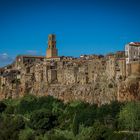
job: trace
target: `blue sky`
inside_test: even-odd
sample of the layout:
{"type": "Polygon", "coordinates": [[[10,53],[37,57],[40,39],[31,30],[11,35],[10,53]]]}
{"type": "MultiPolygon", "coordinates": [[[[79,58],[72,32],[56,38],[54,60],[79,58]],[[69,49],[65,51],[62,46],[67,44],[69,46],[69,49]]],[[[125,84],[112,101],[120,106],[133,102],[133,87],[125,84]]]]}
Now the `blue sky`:
{"type": "Polygon", "coordinates": [[[78,56],[81,54],[105,54],[109,52],[113,52],[119,50],[123,50],[126,43],[133,41],[140,41],[140,7],[139,9],[140,1],[138,0],[0,0],[0,66],[3,66],[7,64],[12,62],[15,57],[19,54],[45,55],[47,46],[47,38],[48,34],[53,33],[57,34],[57,47],[59,50],[59,55],[72,56],[78,56]]]}

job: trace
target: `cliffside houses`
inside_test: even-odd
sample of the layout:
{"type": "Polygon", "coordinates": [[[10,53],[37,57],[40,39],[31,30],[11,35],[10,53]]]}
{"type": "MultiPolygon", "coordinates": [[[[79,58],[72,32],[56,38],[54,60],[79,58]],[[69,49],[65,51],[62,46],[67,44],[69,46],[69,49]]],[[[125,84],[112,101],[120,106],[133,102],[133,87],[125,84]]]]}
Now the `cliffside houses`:
{"type": "Polygon", "coordinates": [[[56,47],[56,39],[55,35],[49,35],[48,40],[48,49],[47,47],[46,57],[42,56],[37,56],[21,55],[17,56],[13,64],[0,69],[0,92],[4,92],[5,87],[10,87],[8,89],[11,94],[15,90],[15,86],[19,91],[25,92],[30,91],[33,86],[37,89],[41,88],[41,83],[48,85],[49,84],[71,85],[75,84],[84,85],[95,83],[98,81],[101,81],[102,76],[108,79],[112,79],[116,81],[116,82],[121,81],[125,81],[126,78],[133,74],[138,75],[140,74],[140,43],[136,42],[130,43],[125,46],[125,51],[119,51],[115,53],[110,53],[105,56],[101,55],[81,55],[80,58],[68,57],[63,56],[61,57],[58,56],[58,51],[56,47]]]}

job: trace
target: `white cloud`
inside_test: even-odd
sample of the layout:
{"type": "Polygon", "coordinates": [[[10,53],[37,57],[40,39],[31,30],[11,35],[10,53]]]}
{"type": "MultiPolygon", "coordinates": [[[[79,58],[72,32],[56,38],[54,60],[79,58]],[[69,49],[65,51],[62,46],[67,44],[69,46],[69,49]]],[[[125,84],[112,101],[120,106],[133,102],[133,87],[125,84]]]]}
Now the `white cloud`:
{"type": "Polygon", "coordinates": [[[0,54],[0,59],[5,60],[9,58],[8,54],[6,53],[2,53],[4,54],[0,54]]]}
{"type": "Polygon", "coordinates": [[[6,53],[2,53],[1,55],[0,53],[0,67],[4,66],[13,62],[13,58],[11,57],[6,53]]]}

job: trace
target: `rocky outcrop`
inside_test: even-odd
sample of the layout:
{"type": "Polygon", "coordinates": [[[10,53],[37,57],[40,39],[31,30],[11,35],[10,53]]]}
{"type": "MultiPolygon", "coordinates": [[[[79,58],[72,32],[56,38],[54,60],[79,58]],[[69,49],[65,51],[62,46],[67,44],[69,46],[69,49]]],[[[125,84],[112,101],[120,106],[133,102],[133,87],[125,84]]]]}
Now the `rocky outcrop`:
{"type": "Polygon", "coordinates": [[[123,82],[118,85],[118,93],[117,97],[118,101],[122,101],[120,102],[125,101],[140,100],[140,77],[136,76],[131,76],[127,78],[126,81],[123,82]]]}
{"type": "Polygon", "coordinates": [[[46,95],[50,95],[55,97],[56,98],[63,100],[64,102],[68,102],[74,100],[81,100],[90,103],[95,103],[99,105],[111,102],[112,101],[117,99],[117,88],[116,84],[109,80],[105,79],[103,80],[105,81],[99,81],[94,83],[81,85],[82,84],[77,84],[65,85],[59,84],[43,85],[42,86],[39,91],[39,88],[33,88],[33,89],[30,93],[34,94],[35,93],[39,96],[46,95]]]}

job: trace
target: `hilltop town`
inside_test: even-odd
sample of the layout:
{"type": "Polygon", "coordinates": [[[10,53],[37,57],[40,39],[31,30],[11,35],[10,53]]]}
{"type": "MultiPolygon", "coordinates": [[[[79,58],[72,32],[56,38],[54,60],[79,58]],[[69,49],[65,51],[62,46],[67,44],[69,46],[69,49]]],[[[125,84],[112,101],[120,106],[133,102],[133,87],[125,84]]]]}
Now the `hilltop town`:
{"type": "Polygon", "coordinates": [[[108,54],[104,56],[102,55],[82,55],[78,58],[61,56],[58,56],[58,51],[56,45],[56,37],[53,33],[48,36],[48,46],[46,56],[35,56],[21,55],[17,56],[14,62],[10,65],[4,67],[0,69],[0,99],[14,98],[18,98],[23,96],[26,94],[33,94],[39,96],[50,95],[62,100],[66,102],[73,100],[80,100],[91,103],[95,103],[99,105],[107,103],[116,100],[123,102],[123,101],[140,100],[140,42],[131,42],[126,45],[124,51],[120,51],[113,53],[108,54]]]}

